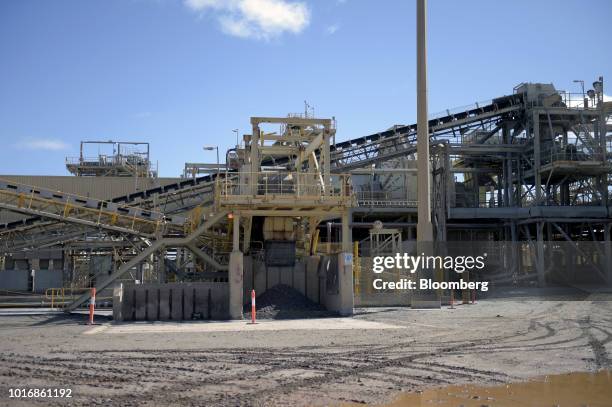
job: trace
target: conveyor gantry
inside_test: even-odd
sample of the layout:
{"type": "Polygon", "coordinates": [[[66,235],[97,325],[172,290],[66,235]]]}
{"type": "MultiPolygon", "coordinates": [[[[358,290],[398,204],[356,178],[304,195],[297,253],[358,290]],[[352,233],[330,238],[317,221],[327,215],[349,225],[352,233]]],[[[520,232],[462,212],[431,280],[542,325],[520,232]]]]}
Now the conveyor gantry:
{"type": "Polygon", "coordinates": [[[136,207],[123,206],[112,202],[95,199],[7,181],[0,180],[0,207],[11,211],[53,219],[60,221],[147,237],[161,236],[173,230],[181,230],[186,219],[180,217],[170,218],[160,213],[136,207]]]}

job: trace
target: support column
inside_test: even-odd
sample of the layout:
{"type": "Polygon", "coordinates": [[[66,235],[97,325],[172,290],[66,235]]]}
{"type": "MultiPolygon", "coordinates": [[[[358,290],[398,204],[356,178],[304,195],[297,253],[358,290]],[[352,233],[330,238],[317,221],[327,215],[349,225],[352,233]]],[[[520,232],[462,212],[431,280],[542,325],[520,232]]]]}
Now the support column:
{"type": "Polygon", "coordinates": [[[604,259],[606,270],[607,281],[608,285],[612,285],[612,244],[611,240],[612,228],[612,224],[604,224],[604,242],[605,248],[604,246],[605,259],[604,259]]]}
{"type": "Polygon", "coordinates": [[[538,287],[545,287],[544,254],[543,231],[544,225],[543,221],[536,224],[536,232],[537,237],[536,248],[537,254],[536,263],[536,267],[538,283],[538,287]]]}
{"type": "MultiPolygon", "coordinates": [[[[511,153],[507,152],[505,158],[503,162],[503,197],[504,205],[502,206],[508,207],[512,206],[511,202],[512,196],[511,190],[512,180],[512,174],[511,153]]],[[[505,124],[502,129],[502,133],[503,143],[508,145],[511,144],[510,132],[509,125],[505,124]]]]}
{"type": "MultiPolygon", "coordinates": [[[[431,219],[431,187],[430,183],[431,171],[429,156],[428,98],[427,67],[427,49],[426,45],[427,29],[427,0],[416,0],[417,54],[417,196],[418,200],[417,209],[418,214],[417,225],[417,249],[419,253],[433,254],[433,227],[431,219]]],[[[440,302],[436,293],[419,292],[419,299],[413,294],[411,302],[413,307],[440,307],[440,302]]],[[[419,273],[424,273],[429,277],[433,278],[433,270],[420,270],[419,273]]]]}
{"type": "Polygon", "coordinates": [[[247,178],[248,178],[249,190],[249,194],[253,195],[257,195],[257,189],[258,179],[260,168],[260,158],[259,154],[260,134],[259,124],[257,122],[253,123],[252,121],[252,134],[250,144],[250,173],[247,178]]]}
{"type": "Polygon", "coordinates": [[[426,28],[427,0],[417,0],[417,110],[417,187],[418,207],[417,240],[421,242],[433,242],[433,228],[431,220],[430,183],[430,177],[431,171],[429,159],[428,99],[427,71],[426,28]]]}
{"type": "Polygon", "coordinates": [[[237,213],[233,213],[233,249],[230,255],[228,274],[229,288],[229,317],[232,319],[242,319],[243,299],[243,254],[240,250],[239,240],[240,224],[240,215],[237,213]]]}
{"type": "Polygon", "coordinates": [[[534,151],[534,176],[536,192],[535,196],[536,198],[536,206],[540,205],[542,200],[541,197],[542,192],[541,189],[541,177],[540,173],[541,161],[540,141],[539,120],[539,112],[536,108],[533,113],[533,129],[534,151]]]}
{"type": "Polygon", "coordinates": [[[158,258],[158,281],[161,285],[162,284],[166,283],[166,275],[165,254],[165,249],[161,249],[157,254],[158,258]]]}
{"type": "Polygon", "coordinates": [[[250,248],[250,243],[252,227],[252,221],[253,217],[251,216],[246,216],[245,219],[245,224],[244,231],[243,236],[244,234],[243,243],[243,253],[248,253],[250,248]]]}
{"type": "Polygon", "coordinates": [[[74,282],[74,269],[72,266],[72,257],[69,249],[62,249],[62,259],[64,264],[62,266],[62,271],[64,275],[64,287],[71,287],[74,282]]]}
{"type": "Polygon", "coordinates": [[[353,315],[354,301],[353,263],[352,240],[350,225],[350,219],[349,212],[345,211],[342,216],[342,253],[339,254],[338,264],[339,300],[339,308],[337,311],[343,316],[353,315]]]}
{"type": "Polygon", "coordinates": [[[522,271],[521,262],[521,253],[519,249],[518,237],[517,226],[516,221],[512,220],[511,222],[510,229],[511,240],[509,249],[510,249],[512,263],[511,270],[511,274],[518,274],[522,271]]]}
{"type": "Polygon", "coordinates": [[[323,135],[324,139],[320,151],[322,158],[322,169],[324,182],[325,194],[328,196],[331,192],[329,187],[331,170],[331,162],[330,141],[329,143],[330,135],[330,129],[327,125],[325,127],[323,135]]]}

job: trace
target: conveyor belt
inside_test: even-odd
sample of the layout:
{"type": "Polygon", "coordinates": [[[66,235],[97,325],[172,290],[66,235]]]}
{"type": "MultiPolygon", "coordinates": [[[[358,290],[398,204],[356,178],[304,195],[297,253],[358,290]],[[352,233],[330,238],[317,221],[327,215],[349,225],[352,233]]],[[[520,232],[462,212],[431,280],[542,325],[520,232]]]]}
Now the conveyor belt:
{"type": "Polygon", "coordinates": [[[114,203],[22,184],[0,180],[0,207],[11,211],[53,219],[64,222],[77,224],[120,232],[145,236],[154,236],[160,234],[164,234],[168,225],[182,226],[185,220],[169,218],[160,213],[136,207],[128,207],[114,203]]]}
{"type": "MultiPolygon", "coordinates": [[[[109,201],[105,201],[108,205],[119,208],[123,208],[129,212],[133,212],[139,209],[145,212],[150,211],[157,207],[163,215],[165,221],[174,224],[179,225],[185,222],[185,218],[175,214],[200,205],[210,203],[213,198],[214,186],[214,177],[204,176],[195,179],[191,179],[122,196],[116,197],[109,201]]],[[[38,224],[48,219],[43,215],[29,217],[22,220],[0,224],[0,233],[38,224]]],[[[33,213],[17,210],[13,207],[5,208],[22,213],[33,213]]],[[[60,192],[50,191],[57,195],[71,195],[60,192]]],[[[90,198],[83,198],[79,201],[90,200],[90,198]]],[[[13,185],[18,185],[7,181],[3,182],[13,185]]],[[[39,190],[43,190],[37,187],[30,187],[39,190]]]]}
{"type": "MultiPolygon", "coordinates": [[[[140,213],[147,214],[147,210],[158,206],[170,223],[179,224],[186,219],[169,215],[201,204],[212,197],[216,174],[211,174],[137,192],[113,198],[109,203],[123,205],[114,210],[128,210],[127,214],[140,213]],[[138,204],[139,208],[128,206],[138,204]]],[[[373,162],[377,162],[416,152],[416,140],[417,124],[404,126],[399,126],[389,130],[337,143],[331,147],[332,167],[333,172],[341,172],[365,166],[373,162]]],[[[515,94],[494,99],[489,103],[482,106],[477,106],[455,113],[448,113],[428,120],[432,137],[438,131],[472,123],[518,110],[523,109],[523,94],[515,94]]],[[[0,232],[22,226],[33,224],[43,219],[42,215],[28,218],[24,220],[0,225],[0,232]]],[[[278,159],[274,163],[265,161],[262,165],[283,164],[278,159]]],[[[18,212],[38,215],[34,212],[27,212],[21,208],[18,212]]],[[[19,209],[14,206],[5,206],[6,209],[14,210],[19,209]]]]}

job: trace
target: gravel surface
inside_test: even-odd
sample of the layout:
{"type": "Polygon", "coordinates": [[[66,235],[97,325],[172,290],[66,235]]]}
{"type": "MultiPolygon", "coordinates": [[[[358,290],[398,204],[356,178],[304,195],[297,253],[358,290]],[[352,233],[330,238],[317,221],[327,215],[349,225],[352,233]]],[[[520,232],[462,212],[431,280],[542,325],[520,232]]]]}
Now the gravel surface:
{"type": "Polygon", "coordinates": [[[611,369],[612,333],[612,295],[602,295],[581,301],[544,301],[540,298],[482,300],[475,305],[425,311],[385,308],[359,310],[355,318],[395,325],[402,329],[336,330],[284,330],[272,331],[111,334],[111,329],[90,335],[91,328],[81,324],[85,317],[43,316],[0,317],[0,405],[102,405],[145,406],[196,405],[200,406],[340,405],[344,403],[379,403],[390,401],[400,392],[420,391],[429,387],[466,383],[495,384],[518,381],[546,374],[611,369]],[[72,399],[8,399],[8,388],[72,388],[72,399]]]}

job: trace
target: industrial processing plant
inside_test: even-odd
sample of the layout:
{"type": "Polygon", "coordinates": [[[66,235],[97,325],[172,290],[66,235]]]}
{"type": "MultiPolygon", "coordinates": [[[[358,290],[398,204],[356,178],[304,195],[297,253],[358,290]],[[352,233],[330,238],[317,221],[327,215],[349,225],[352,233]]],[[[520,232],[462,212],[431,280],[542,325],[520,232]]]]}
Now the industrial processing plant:
{"type": "MultiPolygon", "coordinates": [[[[273,109],[274,104],[251,104],[226,149],[215,135],[203,135],[193,148],[205,159],[168,170],[169,144],[182,142],[178,136],[164,144],[141,136],[84,136],[65,154],[62,174],[45,175],[34,169],[21,176],[3,164],[0,188],[0,404],[193,405],[350,405],[357,404],[501,406],[518,405],[611,405],[612,195],[612,103],[606,82],[609,65],[579,81],[568,75],[562,83],[547,83],[527,77],[486,101],[471,103],[478,95],[464,95],[466,105],[432,114],[427,111],[426,0],[417,0],[416,84],[411,81],[409,98],[416,91],[417,113],[395,118],[397,123],[416,116],[413,124],[368,123],[380,129],[351,135],[341,129],[354,118],[321,114],[305,101],[302,113],[273,109]]],[[[223,13],[218,21],[247,13],[249,1],[221,2],[186,0],[184,6],[201,13],[223,13]]],[[[241,41],[250,36],[270,47],[283,47],[271,40],[276,32],[263,30],[259,37],[244,28],[255,21],[246,17],[222,30],[241,41]]],[[[255,4],[295,13],[311,8],[303,1],[264,0],[255,4]]],[[[609,54],[609,41],[599,38],[600,46],[609,54]]],[[[350,7],[352,2],[338,1],[333,7],[350,7]]]]}
{"type": "MultiPolygon", "coordinates": [[[[119,320],[191,320],[194,313],[203,318],[240,318],[253,289],[260,294],[280,283],[287,285],[329,310],[348,315],[363,302],[374,301],[374,305],[410,305],[410,295],[380,299],[370,290],[372,274],[358,271],[368,269],[373,257],[396,252],[416,239],[417,211],[416,124],[395,127],[371,135],[335,142],[335,122],[302,114],[285,117],[251,117],[252,132],[244,135],[241,144],[220,155],[227,157],[226,164],[186,163],[182,178],[158,178],[150,160],[148,143],[83,141],[79,158],[66,157],[66,169],[75,176],[0,176],[3,289],[44,294],[65,310],[75,310],[90,300],[90,287],[96,287],[98,297],[112,304],[119,320]],[[94,144],[111,145],[111,155],[86,156],[82,148],[94,144]],[[352,255],[351,264],[343,264],[340,252],[352,255]],[[172,307],[172,300],[188,307],[172,307]]],[[[612,280],[610,187],[612,172],[612,137],[608,123],[612,110],[612,103],[603,101],[603,78],[598,78],[587,95],[559,91],[551,84],[526,83],[516,86],[508,95],[430,118],[432,220],[437,241],[466,250],[473,245],[493,258],[480,273],[482,278],[510,285],[607,284],[612,280]]]]}

